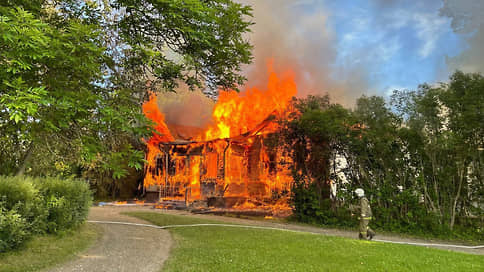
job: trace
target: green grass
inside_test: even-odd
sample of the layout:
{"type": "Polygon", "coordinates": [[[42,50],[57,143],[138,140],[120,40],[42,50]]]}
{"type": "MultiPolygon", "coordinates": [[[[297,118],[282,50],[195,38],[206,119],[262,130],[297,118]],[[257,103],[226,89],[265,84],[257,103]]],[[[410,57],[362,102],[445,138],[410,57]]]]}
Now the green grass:
{"type": "MultiPolygon", "coordinates": [[[[453,233],[432,233],[423,231],[419,232],[403,231],[393,230],[388,230],[375,226],[375,222],[370,222],[370,227],[375,230],[378,235],[382,235],[395,236],[413,239],[419,239],[432,240],[447,243],[455,243],[473,245],[481,245],[484,241],[484,234],[474,233],[471,234],[457,231],[453,233]]],[[[355,217],[354,226],[344,226],[336,224],[326,224],[303,222],[297,221],[296,217],[289,217],[285,218],[275,218],[271,220],[274,222],[287,223],[295,225],[326,228],[327,229],[335,229],[358,232],[358,222],[355,217]]],[[[257,219],[253,220],[265,220],[260,217],[257,219]]]]}
{"type": "MultiPolygon", "coordinates": [[[[164,267],[164,271],[316,271],[484,271],[484,256],[459,253],[407,245],[390,244],[318,235],[270,230],[263,230],[206,226],[204,227],[178,228],[170,229],[175,241],[175,246],[169,258],[164,267]]],[[[186,224],[216,222],[188,217],[146,212],[129,212],[128,215],[140,218],[158,225],[186,224]]]]}
{"type": "Polygon", "coordinates": [[[85,249],[95,241],[99,236],[100,232],[100,228],[92,224],[84,224],[79,229],[68,231],[60,235],[48,235],[35,237],[19,249],[4,253],[0,253],[0,271],[5,272],[18,272],[37,271],[44,268],[51,267],[69,260],[75,257],[75,255],[85,249]]]}

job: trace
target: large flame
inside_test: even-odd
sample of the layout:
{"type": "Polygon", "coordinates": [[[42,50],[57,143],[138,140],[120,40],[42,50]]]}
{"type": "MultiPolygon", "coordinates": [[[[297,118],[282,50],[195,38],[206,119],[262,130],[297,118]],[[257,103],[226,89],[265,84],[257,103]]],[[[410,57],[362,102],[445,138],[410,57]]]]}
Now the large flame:
{"type": "MultiPolygon", "coordinates": [[[[159,144],[165,142],[170,142],[174,140],[174,138],[171,134],[165,122],[165,118],[159,109],[157,103],[157,95],[151,91],[149,100],[144,103],[142,107],[143,112],[146,117],[152,121],[155,125],[153,129],[152,135],[148,141],[146,142],[147,146],[146,160],[147,162],[146,168],[155,168],[157,160],[155,159],[161,154],[163,154],[159,148],[159,144]]],[[[148,186],[157,184],[161,184],[161,174],[157,174],[151,175],[146,174],[145,179],[145,186],[148,186]]]]}
{"type": "Polygon", "coordinates": [[[234,91],[220,91],[219,98],[212,112],[213,123],[206,128],[195,138],[199,142],[191,143],[172,143],[161,149],[160,144],[172,142],[175,140],[164,121],[164,117],[158,108],[155,94],[150,94],[150,100],[143,105],[143,113],[155,123],[155,132],[147,142],[146,167],[145,186],[160,185],[159,190],[166,196],[188,200],[198,200],[209,191],[212,196],[220,195],[247,202],[236,202],[234,207],[241,209],[254,207],[267,200],[273,199],[271,208],[277,207],[278,210],[288,210],[287,196],[292,180],[287,167],[291,160],[285,155],[280,147],[266,148],[265,136],[278,130],[278,125],[268,117],[272,116],[286,118],[292,97],[296,95],[297,89],[292,71],[276,75],[270,62],[268,68],[268,83],[264,89],[253,87],[238,93],[234,91]],[[185,151],[173,151],[181,148],[185,151]],[[174,169],[171,173],[169,169],[174,169]]]}
{"type": "Polygon", "coordinates": [[[292,71],[285,72],[282,76],[278,76],[274,71],[270,62],[268,65],[269,75],[267,87],[265,90],[254,87],[239,93],[235,91],[220,91],[219,98],[217,103],[214,108],[212,116],[214,121],[214,125],[210,126],[205,133],[204,140],[209,140],[221,138],[228,138],[240,135],[254,128],[272,113],[282,113],[287,107],[292,97],[296,95],[297,90],[292,71]]]}
{"type": "Polygon", "coordinates": [[[143,104],[142,109],[145,116],[153,122],[155,123],[154,131],[152,137],[148,140],[147,144],[156,145],[163,142],[169,142],[174,140],[174,138],[171,134],[165,122],[165,118],[159,109],[157,102],[157,95],[151,91],[150,95],[150,99],[143,104]]]}

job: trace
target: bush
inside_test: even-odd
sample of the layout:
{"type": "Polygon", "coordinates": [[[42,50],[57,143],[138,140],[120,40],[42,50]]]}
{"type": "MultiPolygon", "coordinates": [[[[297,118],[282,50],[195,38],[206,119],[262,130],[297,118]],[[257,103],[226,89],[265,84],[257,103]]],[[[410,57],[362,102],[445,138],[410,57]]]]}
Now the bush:
{"type": "MultiPolygon", "coordinates": [[[[373,214],[373,219],[369,225],[376,229],[393,232],[404,233],[421,236],[440,238],[449,238],[467,240],[484,241],[484,237],[482,223],[479,218],[459,217],[456,218],[456,224],[452,231],[446,224],[441,223],[450,219],[446,218],[442,218],[437,214],[428,211],[415,194],[405,191],[386,198],[369,197],[373,214]]],[[[302,177],[294,174],[294,181],[291,193],[291,201],[294,208],[294,219],[300,222],[341,227],[357,227],[358,223],[357,216],[351,216],[352,211],[348,207],[350,204],[359,205],[358,200],[354,198],[351,194],[342,195],[346,201],[333,202],[329,199],[320,199],[317,186],[304,181],[302,177]]],[[[346,190],[351,192],[354,190],[346,190]]]]}
{"type": "Polygon", "coordinates": [[[27,229],[27,222],[15,209],[11,210],[7,210],[4,206],[5,205],[2,201],[0,204],[0,252],[6,251],[16,247],[23,243],[31,235],[27,229]]]}
{"type": "Polygon", "coordinates": [[[332,201],[329,199],[321,199],[317,192],[317,188],[314,183],[310,184],[304,181],[302,177],[295,175],[294,183],[291,190],[291,199],[294,210],[293,210],[295,219],[298,221],[307,223],[327,225],[346,227],[355,227],[357,222],[351,217],[351,212],[343,207],[334,207],[332,201]]]}
{"type": "Polygon", "coordinates": [[[76,180],[48,179],[37,179],[35,183],[44,199],[48,215],[47,221],[48,223],[48,232],[55,233],[55,232],[79,226],[87,217],[89,209],[92,203],[92,195],[89,189],[88,183],[76,180]]]}
{"type": "Polygon", "coordinates": [[[23,243],[29,237],[34,234],[55,233],[76,227],[86,220],[89,208],[92,202],[92,195],[86,182],[75,180],[66,180],[55,178],[4,177],[0,176],[0,252],[8,250],[16,247],[23,243]]]}
{"type": "Polygon", "coordinates": [[[33,178],[13,177],[0,177],[0,198],[6,211],[10,211],[14,210],[25,220],[26,228],[29,232],[36,234],[40,234],[45,232],[47,225],[46,226],[47,218],[47,211],[45,208],[45,202],[43,198],[39,193],[39,191],[33,184],[33,178]]]}

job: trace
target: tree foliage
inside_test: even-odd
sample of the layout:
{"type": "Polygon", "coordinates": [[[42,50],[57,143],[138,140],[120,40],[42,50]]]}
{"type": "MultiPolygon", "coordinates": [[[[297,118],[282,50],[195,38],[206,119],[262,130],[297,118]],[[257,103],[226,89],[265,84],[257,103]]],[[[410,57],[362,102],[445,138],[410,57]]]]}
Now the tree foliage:
{"type": "Polygon", "coordinates": [[[159,86],[172,92],[182,82],[193,88],[234,87],[245,79],[240,74],[240,65],[251,61],[250,44],[241,37],[249,28],[250,7],[226,0],[208,1],[134,1],[116,0],[110,1],[38,0],[34,1],[8,0],[0,4],[0,174],[8,174],[28,172],[34,175],[82,175],[96,182],[105,180],[112,188],[115,180],[127,176],[134,169],[142,169],[143,152],[142,137],[150,133],[150,124],[141,113],[141,106],[149,89],[159,86]]]}
{"type": "Polygon", "coordinates": [[[240,64],[248,64],[251,60],[250,45],[241,34],[249,31],[251,11],[251,7],[228,0],[218,0],[204,1],[192,0],[188,1],[176,0],[163,1],[143,0],[119,0],[114,2],[114,7],[125,10],[125,14],[118,23],[122,36],[131,49],[125,61],[130,69],[143,71],[144,75],[151,75],[160,83],[162,88],[170,91],[175,89],[180,82],[184,82],[191,88],[207,88],[212,91],[218,87],[227,88],[237,88],[237,84],[242,84],[245,79],[240,73],[240,64]]]}
{"type": "Polygon", "coordinates": [[[324,199],[328,199],[330,195],[330,180],[334,178],[334,171],[332,171],[336,166],[335,150],[344,150],[344,144],[349,135],[353,135],[355,132],[353,125],[354,121],[348,110],[337,104],[331,104],[328,96],[321,97],[313,96],[308,96],[307,98],[297,100],[294,105],[300,114],[299,117],[285,124],[283,132],[284,139],[289,153],[292,157],[293,164],[292,168],[295,181],[295,185],[292,191],[296,205],[310,206],[323,208],[324,204],[324,199]],[[297,195],[309,190],[316,190],[315,194],[301,195],[297,195]]]}
{"type": "Polygon", "coordinates": [[[454,230],[454,235],[468,233],[482,240],[484,216],[483,179],[483,161],[484,117],[482,111],[484,104],[484,77],[478,74],[467,74],[455,72],[448,83],[437,85],[421,85],[417,91],[396,91],[392,97],[390,106],[382,97],[359,97],[353,110],[345,110],[328,102],[322,107],[311,98],[299,101],[301,116],[287,125],[288,146],[294,146],[295,187],[292,193],[297,216],[302,220],[348,225],[348,216],[343,212],[353,200],[352,192],[359,187],[363,188],[370,200],[376,219],[374,223],[381,228],[415,233],[422,232],[447,235],[454,230]],[[337,196],[321,195],[320,185],[330,182],[338,187],[337,196]]]}

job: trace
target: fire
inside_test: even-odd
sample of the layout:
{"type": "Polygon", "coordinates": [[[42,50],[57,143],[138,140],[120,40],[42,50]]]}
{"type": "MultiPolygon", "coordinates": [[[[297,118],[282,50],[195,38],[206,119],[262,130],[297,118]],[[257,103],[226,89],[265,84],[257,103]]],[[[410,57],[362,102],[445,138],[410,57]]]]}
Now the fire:
{"type": "Polygon", "coordinates": [[[157,96],[155,93],[151,93],[148,101],[143,104],[142,108],[144,115],[156,124],[154,128],[156,132],[153,132],[152,136],[147,143],[152,145],[156,145],[162,142],[167,142],[174,141],[174,137],[171,134],[165,122],[165,117],[160,111],[157,104],[157,96]]]}
{"type": "Polygon", "coordinates": [[[191,162],[190,173],[191,180],[190,185],[190,198],[198,198],[200,195],[200,158],[194,157],[191,162]]]}
{"type": "Polygon", "coordinates": [[[219,98],[212,115],[215,125],[209,127],[205,133],[204,140],[208,140],[228,138],[240,135],[254,128],[262,122],[270,115],[274,113],[281,114],[286,110],[292,97],[296,95],[297,91],[293,73],[289,71],[285,73],[280,77],[274,71],[271,64],[268,65],[269,75],[267,88],[264,90],[254,87],[240,93],[233,91],[220,91],[219,98]]]}
{"type": "MultiPolygon", "coordinates": [[[[154,130],[150,139],[146,142],[147,148],[146,161],[148,162],[147,167],[155,168],[157,160],[157,156],[162,153],[159,148],[159,144],[165,142],[169,142],[174,141],[174,137],[171,134],[167,126],[164,121],[165,117],[160,111],[157,104],[157,95],[152,92],[148,101],[143,104],[142,109],[145,116],[152,121],[155,125],[154,130]]],[[[160,184],[160,177],[159,173],[154,175],[145,175],[145,186],[160,184]]]]}
{"type": "Polygon", "coordinates": [[[292,97],[296,95],[297,89],[292,71],[276,74],[269,63],[268,68],[269,75],[267,86],[263,89],[252,87],[240,93],[233,91],[220,91],[219,99],[212,112],[213,123],[196,137],[197,141],[175,141],[164,121],[164,116],[157,107],[155,94],[150,94],[150,100],[143,105],[143,113],[155,123],[155,131],[147,143],[145,187],[155,185],[162,199],[180,200],[184,199],[187,203],[199,200],[206,200],[209,205],[221,206],[239,209],[265,209],[275,215],[274,209],[286,211],[290,209],[287,203],[288,195],[292,181],[289,171],[290,159],[281,146],[273,143],[271,136],[279,130],[279,124],[274,120],[286,118],[292,110],[290,106],[292,97]]]}

